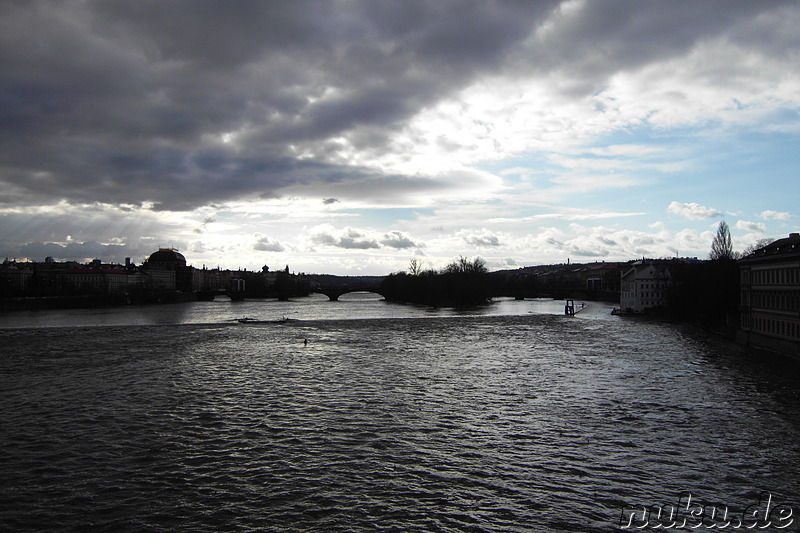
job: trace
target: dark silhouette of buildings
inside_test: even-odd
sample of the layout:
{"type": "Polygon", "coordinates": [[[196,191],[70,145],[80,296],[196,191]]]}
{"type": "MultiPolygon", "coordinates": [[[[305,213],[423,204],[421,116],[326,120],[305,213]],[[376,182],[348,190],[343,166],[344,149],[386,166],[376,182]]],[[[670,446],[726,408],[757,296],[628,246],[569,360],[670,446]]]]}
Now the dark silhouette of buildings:
{"type": "Polygon", "coordinates": [[[21,262],[5,260],[0,268],[0,306],[7,309],[31,307],[72,307],[184,301],[200,299],[208,300],[224,293],[234,300],[249,297],[285,297],[298,294],[303,288],[302,275],[291,274],[288,269],[272,272],[266,267],[257,272],[196,268],[187,264],[186,258],[175,248],[160,248],[137,267],[126,258],[125,265],[105,264],[98,259],[84,265],[73,261],[59,262],[47,257],[44,262],[21,262]]]}

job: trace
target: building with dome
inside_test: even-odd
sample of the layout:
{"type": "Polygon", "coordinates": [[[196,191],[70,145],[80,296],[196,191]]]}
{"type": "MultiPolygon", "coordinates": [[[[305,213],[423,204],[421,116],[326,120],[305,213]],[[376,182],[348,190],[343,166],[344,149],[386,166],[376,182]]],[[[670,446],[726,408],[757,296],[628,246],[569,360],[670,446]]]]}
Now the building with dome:
{"type": "Polygon", "coordinates": [[[173,270],[184,268],[187,266],[185,257],[174,248],[159,248],[159,250],[151,254],[146,261],[148,268],[156,270],[173,270]]]}
{"type": "Polygon", "coordinates": [[[73,306],[127,304],[159,302],[176,302],[194,300],[213,300],[216,296],[224,294],[234,301],[248,297],[284,297],[307,294],[306,286],[301,286],[300,277],[285,271],[272,274],[266,266],[258,272],[222,270],[218,267],[213,269],[197,268],[187,264],[186,257],[174,248],[158,248],[138,267],[126,258],[125,265],[105,264],[98,258],[84,265],[73,261],[59,262],[49,257],[43,262],[19,262],[6,260],[0,264],[0,309],[12,307],[23,308],[56,305],[67,307],[73,306]]]}
{"type": "Polygon", "coordinates": [[[195,268],[187,264],[186,258],[176,248],[160,248],[155,252],[153,252],[143,264],[141,269],[148,275],[150,286],[162,291],[172,291],[187,295],[191,294],[198,299],[213,299],[215,294],[227,289],[233,299],[233,293],[241,292],[243,296],[243,286],[236,290],[230,289],[231,273],[227,271],[223,272],[218,269],[195,268]]]}
{"type": "Polygon", "coordinates": [[[187,266],[185,257],[174,248],[159,248],[156,252],[152,253],[141,267],[147,273],[153,286],[163,290],[172,290],[184,293],[193,293],[193,267],[187,266]]]}

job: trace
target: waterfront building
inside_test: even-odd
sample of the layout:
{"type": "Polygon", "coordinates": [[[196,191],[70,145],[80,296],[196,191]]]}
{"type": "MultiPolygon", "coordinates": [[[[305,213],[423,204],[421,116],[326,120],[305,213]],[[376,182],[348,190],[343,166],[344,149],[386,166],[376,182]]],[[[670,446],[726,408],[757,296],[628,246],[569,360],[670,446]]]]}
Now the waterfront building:
{"type": "Polygon", "coordinates": [[[0,298],[15,297],[24,296],[29,289],[34,270],[32,263],[20,263],[6,259],[0,267],[0,298]]]}
{"type": "Polygon", "coordinates": [[[237,300],[249,296],[266,297],[272,291],[289,288],[297,292],[296,286],[301,279],[285,270],[270,272],[266,265],[260,272],[236,271],[203,268],[197,269],[187,264],[186,258],[175,248],[160,248],[148,257],[141,267],[134,266],[129,257],[125,259],[125,265],[105,264],[99,258],[84,264],[73,261],[60,262],[49,256],[42,262],[6,260],[0,264],[0,307],[7,308],[46,305],[73,305],[188,301],[192,299],[209,300],[224,292],[237,300]]]}
{"type": "Polygon", "coordinates": [[[601,262],[586,265],[581,267],[576,273],[576,278],[580,282],[585,293],[588,299],[618,300],[620,291],[621,274],[629,269],[630,264],[601,262]]]}
{"type": "Polygon", "coordinates": [[[739,340],[747,344],[800,357],[800,233],[791,233],[787,238],[779,239],[739,260],[740,280],[740,321],[739,340]]]}
{"type": "Polygon", "coordinates": [[[67,270],[61,273],[60,278],[61,285],[70,292],[86,294],[92,294],[108,296],[124,296],[128,291],[133,272],[117,268],[102,268],[96,266],[92,268],[75,268],[67,270]]]}
{"type": "Polygon", "coordinates": [[[202,269],[192,269],[192,287],[194,291],[199,293],[198,296],[201,299],[212,299],[218,293],[226,290],[231,276],[229,271],[222,271],[218,268],[214,269],[207,269],[204,265],[202,269]]]}
{"type": "Polygon", "coordinates": [[[187,265],[185,257],[174,248],[159,248],[159,250],[151,254],[143,265],[143,269],[147,272],[155,285],[167,290],[176,290],[182,293],[190,293],[194,291],[193,282],[193,268],[187,265]],[[170,279],[172,284],[169,287],[170,279]]]}
{"type": "Polygon", "coordinates": [[[176,289],[176,272],[171,270],[148,269],[144,273],[143,283],[148,288],[159,291],[168,292],[174,292],[176,289]]]}
{"type": "Polygon", "coordinates": [[[626,271],[621,274],[620,285],[620,310],[624,313],[640,314],[652,309],[667,307],[672,286],[672,277],[668,265],[664,262],[654,262],[637,261],[626,271]]]}

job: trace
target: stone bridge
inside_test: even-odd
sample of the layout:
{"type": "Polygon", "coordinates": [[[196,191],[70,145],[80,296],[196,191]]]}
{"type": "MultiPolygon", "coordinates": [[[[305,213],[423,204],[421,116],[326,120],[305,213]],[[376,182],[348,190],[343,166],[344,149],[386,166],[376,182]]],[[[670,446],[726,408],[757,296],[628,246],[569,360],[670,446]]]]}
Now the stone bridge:
{"type": "Polygon", "coordinates": [[[360,286],[348,287],[343,287],[339,286],[331,287],[321,287],[314,288],[311,292],[321,293],[327,296],[332,301],[338,301],[339,297],[346,293],[355,292],[372,292],[383,296],[383,295],[378,287],[370,286],[358,287],[360,286]]]}
{"type": "Polygon", "coordinates": [[[312,287],[309,291],[326,295],[332,301],[338,301],[339,297],[346,293],[355,292],[372,292],[384,296],[381,291],[381,283],[385,277],[379,276],[352,276],[312,275],[307,277],[312,283],[312,287]]]}

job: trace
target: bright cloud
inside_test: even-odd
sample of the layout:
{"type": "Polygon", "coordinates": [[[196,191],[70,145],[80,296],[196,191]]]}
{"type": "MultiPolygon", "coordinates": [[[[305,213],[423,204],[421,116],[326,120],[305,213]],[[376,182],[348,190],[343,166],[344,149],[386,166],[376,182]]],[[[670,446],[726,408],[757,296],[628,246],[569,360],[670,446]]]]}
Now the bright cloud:
{"type": "Polygon", "coordinates": [[[764,223],[754,222],[742,220],[738,220],[735,225],[735,228],[738,230],[760,233],[766,233],[766,226],[764,223]]]}
{"type": "Polygon", "coordinates": [[[668,212],[678,215],[691,220],[701,220],[711,218],[719,217],[723,216],[723,213],[717,209],[706,207],[696,203],[683,203],[675,201],[672,201],[667,208],[668,212]]]}
{"type": "Polygon", "coordinates": [[[371,230],[365,230],[349,227],[338,229],[329,224],[324,224],[311,228],[308,232],[310,242],[314,245],[329,246],[346,249],[376,249],[384,247],[397,250],[424,247],[424,244],[415,241],[404,232],[396,230],[381,234],[371,230]]]}
{"type": "Polygon", "coordinates": [[[160,246],[178,246],[192,263],[252,268],[277,260],[299,270],[381,274],[403,268],[410,257],[424,253],[428,265],[442,266],[455,257],[482,255],[497,268],[577,259],[624,260],[641,256],[706,255],[714,234],[707,221],[736,213],[759,221],[738,220],[734,227],[740,240],[795,231],[792,169],[800,165],[800,74],[798,70],[800,6],[791,2],[631,2],[616,4],[572,0],[531,2],[421,0],[411,9],[403,2],[204,3],[188,8],[177,2],[30,1],[0,3],[0,84],[4,105],[0,110],[0,255],[21,258],[142,260],[160,246]]]}
{"type": "Polygon", "coordinates": [[[790,220],[793,216],[788,212],[781,212],[770,210],[765,210],[760,213],[761,218],[768,220],[790,220]]]}

